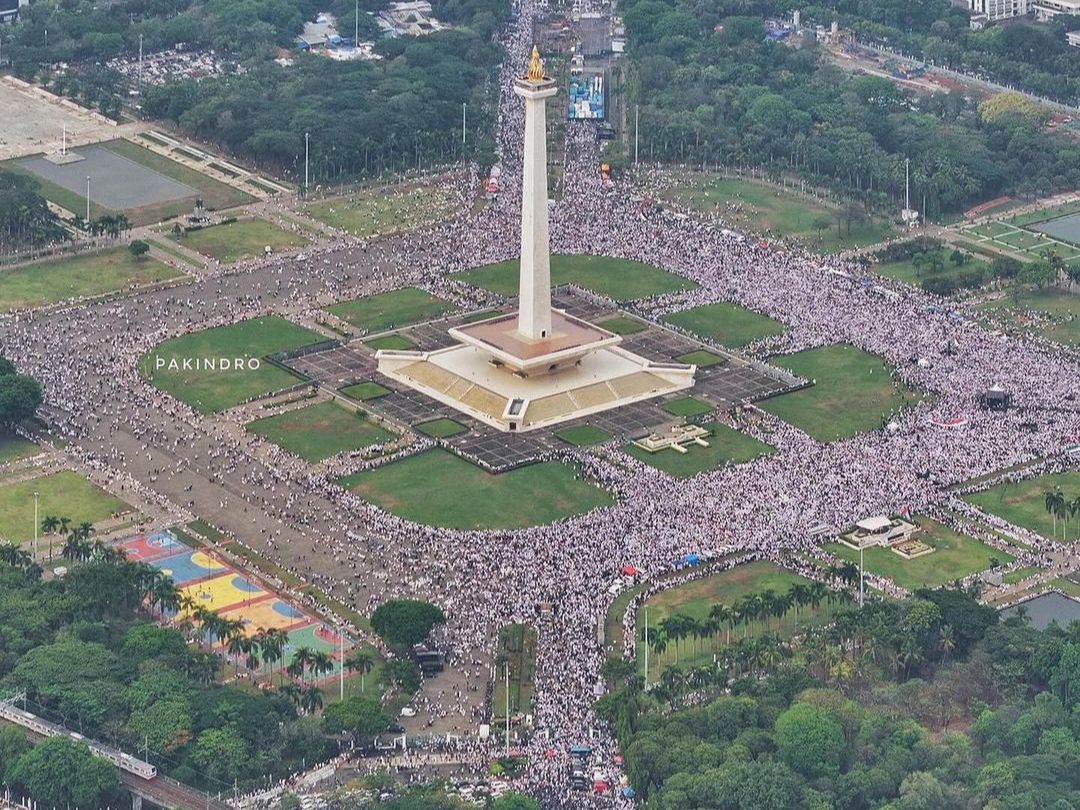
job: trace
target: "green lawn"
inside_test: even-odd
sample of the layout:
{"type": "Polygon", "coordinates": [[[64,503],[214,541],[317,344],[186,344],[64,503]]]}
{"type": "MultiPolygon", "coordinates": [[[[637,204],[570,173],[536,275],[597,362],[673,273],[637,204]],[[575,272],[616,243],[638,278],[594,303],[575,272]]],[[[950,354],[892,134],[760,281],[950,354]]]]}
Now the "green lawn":
{"type": "Polygon", "coordinates": [[[647,324],[635,318],[624,316],[617,316],[598,323],[597,326],[619,335],[625,335],[634,334],[643,331],[648,328],[647,324]]]}
{"type": "Polygon", "coordinates": [[[364,342],[374,350],[409,350],[416,347],[416,343],[407,337],[399,334],[392,334],[374,338],[364,342]]]}
{"type": "Polygon", "coordinates": [[[6,463],[15,461],[35,455],[43,450],[39,445],[5,430],[0,432],[0,463],[6,463]]]}
{"type": "Polygon", "coordinates": [[[55,303],[76,297],[103,295],[133,287],[172,279],[183,275],[177,270],[147,256],[137,260],[125,246],[1,270],[0,271],[0,311],[29,308],[55,303]]]}
{"type": "MultiPolygon", "coordinates": [[[[65,470],[41,477],[0,486],[0,538],[18,543],[34,539],[34,492],[39,494],[39,520],[51,515],[70,518],[72,527],[85,522],[96,523],[107,519],[114,514],[129,510],[130,506],[120,499],[113,496],[76,472],[65,470]]],[[[62,541],[54,537],[54,544],[62,541]]]]}
{"type": "MultiPolygon", "coordinates": [[[[664,293],[696,288],[695,283],[652,266],[629,260],[599,256],[579,255],[552,255],[551,260],[551,277],[553,286],[572,283],[618,301],[636,299],[664,293]]],[[[502,295],[516,296],[518,292],[519,260],[510,260],[476,268],[457,275],[460,280],[502,295]]]]}
{"type": "Polygon", "coordinates": [[[225,371],[196,368],[183,369],[183,361],[201,361],[222,358],[263,358],[267,355],[294,349],[322,341],[319,334],[293,324],[278,316],[266,316],[212,329],[204,330],[165,341],[140,358],[140,367],[145,377],[157,387],[203,413],[225,410],[249,399],[287,387],[299,381],[296,375],[262,360],[257,368],[225,371]],[[169,368],[174,361],[180,368],[169,368]]]}
{"type": "MultiPolygon", "coordinates": [[[[1055,535],[1055,520],[1045,507],[1045,494],[1059,487],[1067,502],[1080,496],[1080,471],[1067,471],[1038,476],[1015,483],[1002,483],[990,489],[968,495],[965,499],[986,512],[996,515],[1014,524],[1052,539],[1055,535]]],[[[1076,519],[1070,519],[1065,537],[1071,541],[1078,535],[1076,519]]],[[[1062,520],[1056,520],[1056,538],[1062,540],[1062,520]]]]}
{"type": "Polygon", "coordinates": [[[728,303],[714,303],[672,314],[665,317],[665,321],[729,348],[741,348],[756,340],[766,337],[780,334],[786,329],[783,325],[767,317],[737,305],[728,303]]]}
{"type": "Polygon", "coordinates": [[[735,179],[716,179],[695,172],[687,184],[663,193],[663,197],[696,210],[717,214],[736,227],[758,233],[774,234],[795,240],[826,253],[879,242],[891,235],[891,228],[887,221],[870,220],[863,223],[838,223],[836,211],[820,203],[805,199],[777,188],[735,179]],[[819,220],[829,220],[825,228],[816,227],[819,220]]]}
{"type": "Polygon", "coordinates": [[[262,256],[267,245],[275,251],[306,245],[309,241],[300,234],[286,230],[267,220],[252,218],[191,230],[179,236],[169,233],[169,238],[174,239],[177,243],[224,264],[231,264],[241,259],[262,256]]]}
{"type": "Polygon", "coordinates": [[[355,327],[370,333],[378,332],[440,317],[452,310],[451,304],[419,288],[405,288],[390,292],[342,302],[327,307],[326,311],[355,327]]]}
{"type": "Polygon", "coordinates": [[[742,463],[773,452],[770,446],[721,424],[712,423],[704,426],[713,432],[708,438],[709,448],[691,444],[684,455],[670,448],[652,453],[632,444],[626,445],[623,450],[629,455],[649,465],[680,479],[691,477],[705,471],[728,465],[742,463]]]}
{"type": "Polygon", "coordinates": [[[710,413],[714,410],[713,406],[702,400],[689,396],[678,399],[671,400],[661,404],[661,408],[674,416],[691,417],[702,415],[710,413]]]}
{"type": "Polygon", "coordinates": [[[1016,584],[1038,573],[1041,569],[1037,566],[1026,566],[1015,570],[1003,576],[1002,580],[1004,584],[1009,585],[1016,584]]]}
{"type": "MultiPolygon", "coordinates": [[[[889,549],[877,547],[864,550],[864,562],[867,572],[886,577],[911,591],[923,587],[937,587],[988,568],[993,558],[1003,565],[1013,561],[1013,557],[966,535],[962,535],[934,521],[919,517],[916,522],[924,529],[915,537],[935,549],[932,553],[906,560],[889,549]]],[[[838,543],[827,545],[828,550],[845,560],[859,564],[859,551],[838,543]]]]}
{"type": "MultiPolygon", "coordinates": [[[[664,619],[676,614],[686,615],[700,622],[706,620],[713,605],[722,604],[730,607],[746,596],[772,590],[778,595],[784,594],[795,584],[810,585],[810,580],[767,561],[755,561],[663,591],[646,600],[650,636],[656,633],[664,619]]],[[[780,633],[785,636],[793,635],[797,629],[824,623],[833,613],[832,607],[825,602],[815,611],[808,606],[801,609],[797,621],[792,610],[780,623],[780,633]]],[[[696,644],[687,639],[680,644],[679,666],[692,666],[712,660],[712,648],[708,642],[696,644]]],[[[670,641],[662,657],[650,652],[650,677],[655,678],[665,665],[675,663],[675,647],[670,641]]],[[[760,620],[748,626],[737,624],[731,634],[732,638],[761,635],[762,626],[760,620]]],[[[639,608],[637,624],[639,639],[643,638],[645,623],[644,606],[639,608]]],[[[644,644],[638,643],[638,663],[643,672],[644,644]]],[[[774,617],[770,622],[772,632],[776,632],[777,621],[774,617]]],[[[727,633],[721,630],[718,642],[723,643],[727,633]]]]}
{"type": "Polygon", "coordinates": [[[362,412],[353,412],[332,401],[323,401],[306,407],[251,422],[246,429],[269,440],[307,461],[316,462],[345,451],[357,450],[392,439],[394,434],[373,422],[362,412]]]}
{"type": "Polygon", "coordinates": [[[401,189],[376,189],[345,197],[329,199],[310,203],[303,208],[309,216],[359,237],[369,237],[416,229],[443,219],[453,211],[453,202],[449,193],[441,187],[424,185],[401,189]]]}
{"type": "Polygon", "coordinates": [[[873,271],[886,277],[913,285],[918,287],[924,280],[933,279],[951,279],[961,274],[977,270],[986,278],[987,263],[979,260],[971,259],[959,267],[949,260],[953,250],[942,249],[931,253],[937,255],[941,260],[944,268],[941,272],[930,273],[926,264],[918,271],[911,259],[878,264],[873,266],[873,271]]]}
{"type": "Polygon", "coordinates": [[[705,368],[726,363],[726,358],[713,352],[705,350],[697,350],[675,357],[676,360],[683,363],[696,365],[700,368],[705,368]]]}
{"type": "Polygon", "coordinates": [[[413,426],[417,431],[432,438],[443,439],[459,435],[468,432],[468,428],[453,419],[447,418],[438,418],[420,423],[413,426]]]}
{"type": "Polygon", "coordinates": [[[1030,310],[1046,314],[1049,318],[1049,323],[1040,323],[1035,329],[1049,339],[1065,345],[1074,346],[1080,345],[1080,296],[1067,292],[1055,287],[1039,290],[1033,289],[1013,290],[1005,298],[992,301],[982,306],[983,310],[1004,318],[1008,325],[1024,328],[1023,317],[1017,310],[1030,310]]]}
{"type": "Polygon", "coordinates": [[[345,396],[358,401],[363,401],[380,398],[391,393],[391,390],[373,381],[365,381],[341,388],[339,392],[345,396]]]}
{"type": "Polygon", "coordinates": [[[343,486],[387,511],[406,519],[433,526],[464,529],[511,529],[540,525],[613,503],[613,496],[609,492],[577,479],[575,467],[558,462],[547,462],[529,465],[495,476],[447,451],[435,449],[346,477],[340,481],[343,486]]]}
{"type": "Polygon", "coordinates": [[[804,431],[817,440],[824,442],[847,438],[880,427],[884,417],[917,400],[917,396],[909,389],[894,384],[881,358],[849,345],[844,344],[821,347],[787,355],[771,357],[770,362],[816,383],[810,387],[771,398],[759,403],[760,407],[804,431]]]}
{"type": "Polygon", "coordinates": [[[605,442],[611,439],[611,435],[606,431],[589,424],[583,424],[562,429],[556,432],[555,436],[568,444],[579,447],[589,446],[605,442]]]}

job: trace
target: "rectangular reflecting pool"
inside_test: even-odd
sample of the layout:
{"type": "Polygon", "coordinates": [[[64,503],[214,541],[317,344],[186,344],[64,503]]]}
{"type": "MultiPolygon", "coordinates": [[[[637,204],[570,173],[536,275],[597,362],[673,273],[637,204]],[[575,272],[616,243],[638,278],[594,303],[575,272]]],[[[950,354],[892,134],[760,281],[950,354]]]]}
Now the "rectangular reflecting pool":
{"type": "Polygon", "coordinates": [[[1040,630],[1046,628],[1052,621],[1057,621],[1060,626],[1065,627],[1072,621],[1080,621],[1080,602],[1057,593],[1047,593],[1020,603],[1002,611],[1003,615],[1007,617],[1016,614],[1020,609],[1024,610],[1027,618],[1033,626],[1040,630]]]}

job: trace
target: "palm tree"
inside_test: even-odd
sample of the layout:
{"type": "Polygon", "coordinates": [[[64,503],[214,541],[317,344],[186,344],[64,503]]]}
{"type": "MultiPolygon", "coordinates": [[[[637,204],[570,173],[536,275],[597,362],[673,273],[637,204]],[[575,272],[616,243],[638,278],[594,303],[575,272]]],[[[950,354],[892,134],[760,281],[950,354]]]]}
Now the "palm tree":
{"type": "MultiPolygon", "coordinates": [[[[1069,515],[1075,517],[1080,511],[1080,495],[1068,502],[1069,515]]],[[[1078,530],[1077,528],[1078,535],[1077,539],[1080,539],[1080,521],[1078,521],[1078,530]]]]}
{"type": "Polygon", "coordinates": [[[769,629],[769,620],[772,616],[777,615],[777,595],[773,589],[767,588],[760,594],[758,602],[758,617],[762,619],[765,630],[767,633],[769,629]]]}
{"type": "Polygon", "coordinates": [[[85,559],[89,552],[89,546],[78,536],[73,533],[67,536],[62,547],[61,552],[62,557],[73,561],[85,559]]]}
{"type": "Polygon", "coordinates": [[[331,656],[326,651],[317,651],[312,654],[310,662],[311,668],[315,675],[316,679],[332,671],[335,665],[331,656]]]}
{"type": "Polygon", "coordinates": [[[59,533],[62,535],[66,535],[69,530],[69,524],[71,523],[71,519],[65,516],[61,516],[59,519],[59,533]]]}
{"type": "Polygon", "coordinates": [[[371,651],[365,648],[358,648],[353,650],[345,662],[345,666],[351,671],[358,671],[361,675],[361,692],[365,692],[365,675],[370,672],[374,664],[374,657],[371,651]]]}
{"type": "Polygon", "coordinates": [[[296,684],[292,682],[287,682],[280,685],[277,690],[280,695],[287,698],[295,706],[299,707],[301,692],[301,688],[296,684]]]}
{"type": "Polygon", "coordinates": [[[908,680],[912,667],[922,659],[921,649],[917,638],[911,634],[907,634],[903,639],[899,651],[899,662],[903,665],[904,681],[908,680]]]}
{"type": "Polygon", "coordinates": [[[955,649],[955,640],[953,628],[947,624],[943,624],[939,630],[938,635],[938,646],[942,653],[942,663],[945,662],[950,652],[955,649]]]}
{"type": "Polygon", "coordinates": [[[661,632],[666,639],[670,639],[674,644],[675,654],[675,663],[677,666],[679,659],[679,642],[682,637],[682,624],[679,618],[678,614],[667,617],[661,621],[659,627],[661,632]]]}
{"type": "Polygon", "coordinates": [[[323,706],[323,692],[316,686],[312,685],[304,688],[300,696],[299,703],[301,710],[308,714],[313,714],[323,706]]]}
{"type": "Polygon", "coordinates": [[[265,631],[260,643],[264,659],[269,665],[282,660],[288,640],[288,636],[286,632],[278,628],[272,628],[265,631]]]}
{"type": "Polygon", "coordinates": [[[56,532],[60,525],[60,521],[56,515],[47,515],[42,522],[41,527],[42,532],[46,534],[51,534],[56,532]]]}
{"type": "MultiPolygon", "coordinates": [[[[731,610],[726,606],[722,604],[715,604],[710,609],[709,618],[714,624],[717,629],[724,624],[729,624],[731,616],[731,610]]],[[[730,644],[730,624],[728,629],[725,633],[725,645],[730,644]]]]}
{"type": "Polygon", "coordinates": [[[227,654],[233,657],[236,677],[239,673],[240,657],[248,655],[253,649],[251,642],[245,634],[241,631],[227,633],[227,637],[225,645],[227,654]]]}
{"type": "Polygon", "coordinates": [[[799,617],[799,609],[808,603],[809,599],[809,590],[807,586],[802,583],[796,583],[789,589],[788,593],[795,611],[795,619],[797,625],[799,617]]]}
{"type": "Polygon", "coordinates": [[[1056,535],[1056,524],[1057,518],[1060,513],[1065,501],[1062,493],[1060,487],[1056,487],[1053,491],[1048,490],[1044,494],[1044,500],[1045,510],[1053,516],[1053,531],[1055,537],[1056,535]]]}
{"type": "Polygon", "coordinates": [[[294,651],[292,659],[286,668],[286,673],[291,677],[305,679],[309,664],[312,662],[314,653],[309,647],[304,646],[299,648],[294,651]]]}
{"type": "MultiPolygon", "coordinates": [[[[653,634],[650,640],[650,645],[655,657],[659,658],[667,650],[667,639],[662,630],[653,634]]],[[[646,671],[646,677],[648,674],[646,671]]]]}

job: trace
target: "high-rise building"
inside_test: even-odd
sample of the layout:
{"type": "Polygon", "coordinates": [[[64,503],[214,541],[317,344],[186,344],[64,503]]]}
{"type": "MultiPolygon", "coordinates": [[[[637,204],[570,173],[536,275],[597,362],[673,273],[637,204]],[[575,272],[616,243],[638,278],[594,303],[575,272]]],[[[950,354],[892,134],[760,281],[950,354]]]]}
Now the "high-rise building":
{"type": "Polygon", "coordinates": [[[1030,12],[1032,4],[1031,0],[968,0],[969,9],[973,12],[973,18],[982,17],[987,22],[991,22],[1023,16],[1030,12]]]}
{"type": "Polygon", "coordinates": [[[29,4],[29,0],[0,0],[0,22],[9,22],[17,19],[18,15],[19,9],[29,4]]]}
{"type": "Polygon", "coordinates": [[[1035,0],[1032,4],[1037,19],[1044,21],[1049,20],[1059,15],[1080,15],[1080,0],[1035,0]]]}

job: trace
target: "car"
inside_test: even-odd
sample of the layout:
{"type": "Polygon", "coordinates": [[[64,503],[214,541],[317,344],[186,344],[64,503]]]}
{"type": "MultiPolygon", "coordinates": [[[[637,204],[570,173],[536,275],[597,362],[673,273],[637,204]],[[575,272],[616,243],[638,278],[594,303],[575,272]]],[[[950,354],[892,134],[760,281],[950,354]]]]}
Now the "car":
{"type": "Polygon", "coordinates": [[[403,717],[414,717],[416,714],[416,710],[408,706],[404,706],[406,707],[402,707],[399,714],[403,717]]]}

